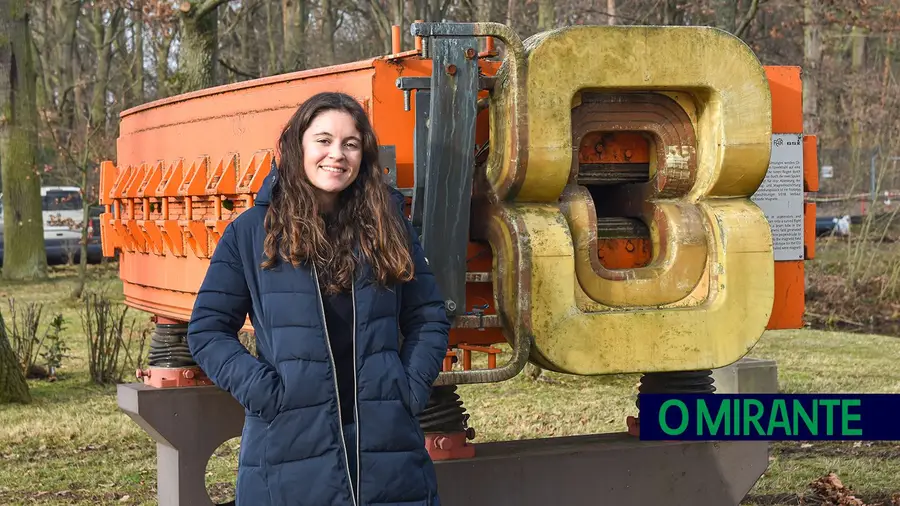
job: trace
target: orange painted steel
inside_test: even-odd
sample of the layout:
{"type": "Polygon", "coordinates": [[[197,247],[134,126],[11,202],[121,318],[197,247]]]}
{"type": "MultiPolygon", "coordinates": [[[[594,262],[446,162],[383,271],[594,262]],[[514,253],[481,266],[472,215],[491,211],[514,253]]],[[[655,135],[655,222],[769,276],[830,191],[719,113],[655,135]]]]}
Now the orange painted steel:
{"type": "MultiPolygon", "coordinates": [[[[107,209],[101,218],[103,253],[110,257],[120,250],[120,273],[127,305],[173,321],[189,321],[195,294],[203,279],[211,254],[227,223],[251,206],[276,154],[274,147],[282,127],[302,101],[321,91],[343,91],[358,99],[372,119],[380,144],[395,146],[397,187],[413,187],[415,110],[405,112],[403,92],[396,88],[397,77],[431,76],[431,60],[420,58],[420,39],[415,40],[418,49],[348,64],[292,73],[212,88],[153,102],[122,112],[116,162],[102,163],[101,202],[107,209]]],[[[802,107],[799,69],[792,67],[766,67],[772,90],[773,132],[802,133],[802,107]]],[[[776,262],[776,298],[769,328],[801,328],[804,308],[804,262],[776,262]]],[[[598,238],[598,249],[604,265],[612,269],[646,265],[652,255],[650,241],[640,237],[626,238],[598,238]]],[[[606,154],[587,156],[591,163],[649,163],[648,147],[632,134],[624,133],[614,137],[606,154]]],[[[486,346],[506,342],[497,323],[481,328],[462,325],[452,330],[450,345],[486,346]]],[[[496,315],[490,279],[467,283],[466,302],[476,317],[496,315]]],[[[492,272],[492,253],[486,244],[469,243],[469,273],[492,272]]],[[[482,145],[488,137],[488,113],[482,110],[477,127],[477,142],[482,145]]],[[[806,188],[817,187],[815,156],[807,156],[806,188]]],[[[807,257],[813,256],[814,219],[807,219],[807,257]]],[[[483,60],[479,63],[485,76],[495,75],[500,62],[483,60]]],[[[815,138],[809,138],[809,150],[815,153],[815,138]]],[[[487,52],[494,52],[492,40],[487,41],[487,52]]]]}
{"type": "MultiPolygon", "coordinates": [[[[189,321],[194,297],[205,275],[209,258],[226,225],[241,212],[251,207],[276,154],[274,147],[283,124],[305,99],[321,91],[343,91],[358,99],[372,119],[380,144],[395,146],[398,187],[413,186],[413,135],[416,111],[404,111],[403,94],[396,86],[397,77],[431,76],[431,61],[420,57],[420,51],[408,51],[354,63],[299,72],[213,88],[150,103],[122,112],[116,164],[108,161],[101,165],[101,203],[107,207],[101,218],[103,250],[107,257],[120,250],[120,273],[127,305],[173,321],[189,321]]],[[[506,341],[498,326],[483,328],[454,328],[450,344],[489,345],[506,341]]],[[[482,308],[483,316],[495,315],[491,282],[471,282],[467,289],[467,303],[482,308]]],[[[490,273],[492,266],[490,248],[473,242],[469,247],[469,271],[490,273]]],[[[487,112],[479,116],[479,143],[487,140],[487,112]]],[[[489,75],[495,74],[500,62],[481,61],[482,70],[489,75]]],[[[253,330],[248,321],[244,330],[253,330]]]]}
{"type": "Polygon", "coordinates": [[[151,367],[144,370],[138,369],[135,376],[146,385],[158,388],[186,387],[209,386],[214,384],[202,370],[198,367],[171,368],[159,367],[151,367]]]}
{"type": "Polygon", "coordinates": [[[469,434],[465,432],[447,433],[429,433],[425,435],[425,446],[433,460],[437,461],[444,460],[467,459],[475,456],[475,445],[468,442],[469,434]]]}
{"type": "MultiPolygon", "coordinates": [[[[802,95],[801,68],[793,66],[771,66],[765,68],[769,81],[772,98],[772,134],[785,133],[803,134],[802,95]]],[[[779,261],[775,263],[775,296],[772,313],[767,329],[802,328],[805,309],[805,267],[803,259],[796,261],[779,261]]],[[[803,153],[804,190],[808,192],[818,190],[818,164],[816,155],[816,141],[814,136],[804,136],[803,153]]],[[[806,204],[804,208],[804,232],[805,260],[814,258],[815,230],[815,205],[806,204]]]]}

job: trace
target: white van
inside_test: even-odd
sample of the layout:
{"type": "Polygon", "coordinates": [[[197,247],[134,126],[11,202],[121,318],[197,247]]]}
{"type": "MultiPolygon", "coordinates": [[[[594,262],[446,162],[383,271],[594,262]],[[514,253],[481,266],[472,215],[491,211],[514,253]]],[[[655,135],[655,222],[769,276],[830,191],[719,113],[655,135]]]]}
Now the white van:
{"type": "MultiPolygon", "coordinates": [[[[82,204],[82,194],[79,188],[74,186],[42,186],[41,190],[42,206],[42,215],[45,245],[48,261],[59,261],[64,262],[71,258],[77,261],[80,254],[81,224],[83,215],[82,204]]],[[[88,224],[88,234],[89,238],[88,251],[89,260],[99,259],[102,254],[99,238],[99,221],[92,212],[92,218],[88,224]]],[[[0,193],[0,261],[2,261],[3,249],[2,239],[3,233],[3,218],[2,195],[0,193]]]]}

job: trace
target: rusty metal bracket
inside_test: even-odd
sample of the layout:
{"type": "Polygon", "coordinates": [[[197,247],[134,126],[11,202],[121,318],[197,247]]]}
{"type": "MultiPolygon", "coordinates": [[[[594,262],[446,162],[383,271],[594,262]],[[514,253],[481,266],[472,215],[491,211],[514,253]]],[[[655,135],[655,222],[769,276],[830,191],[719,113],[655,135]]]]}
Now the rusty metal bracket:
{"type": "Polygon", "coordinates": [[[379,161],[380,167],[384,174],[386,182],[392,187],[396,188],[397,184],[396,149],[396,146],[392,145],[379,145],[379,161]]]}

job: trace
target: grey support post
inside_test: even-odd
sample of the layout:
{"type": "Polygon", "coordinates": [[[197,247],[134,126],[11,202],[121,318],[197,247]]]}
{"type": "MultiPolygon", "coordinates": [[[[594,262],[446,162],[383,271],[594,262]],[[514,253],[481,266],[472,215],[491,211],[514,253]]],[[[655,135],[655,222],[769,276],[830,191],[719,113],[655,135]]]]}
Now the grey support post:
{"type": "Polygon", "coordinates": [[[241,435],[244,422],[244,410],[230,394],[216,387],[209,386],[170,388],[157,388],[138,383],[118,385],[118,406],[126,413],[157,442],[157,472],[158,500],[160,506],[215,506],[205,488],[205,474],[208,461],[215,450],[224,442],[241,435]]]}

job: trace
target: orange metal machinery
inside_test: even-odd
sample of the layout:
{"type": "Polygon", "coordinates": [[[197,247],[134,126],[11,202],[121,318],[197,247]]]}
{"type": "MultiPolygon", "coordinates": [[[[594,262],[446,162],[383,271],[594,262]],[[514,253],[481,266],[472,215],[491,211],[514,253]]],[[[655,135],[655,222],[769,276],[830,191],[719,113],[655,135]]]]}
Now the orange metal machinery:
{"type": "MultiPolygon", "coordinates": [[[[164,403],[168,393],[212,386],[190,357],[184,338],[195,295],[224,226],[250,206],[277,156],[273,146],[284,123],[305,99],[321,91],[343,91],[358,99],[372,119],[379,141],[385,178],[408,196],[409,213],[438,276],[454,323],[446,362],[421,421],[432,458],[444,463],[477,461],[482,452],[469,441],[475,436],[454,385],[502,381],[518,374],[529,360],[550,370],[574,374],[645,373],[641,391],[710,391],[710,369],[731,364],[749,350],[765,329],[801,328],[804,309],[804,260],[813,257],[815,208],[803,203],[802,192],[817,191],[815,137],[803,136],[800,73],[797,67],[763,67],[736,38],[707,28],[579,27],[540,34],[523,43],[505,26],[488,23],[417,23],[412,28],[417,47],[372,59],[232,84],[160,100],[122,112],[116,160],[102,163],[102,249],[107,257],[118,251],[126,305],[151,313],[156,323],[148,370],[138,371],[141,391],[164,403]],[[767,165],[783,141],[802,144],[802,166],[797,174],[797,157],[777,162],[792,175],[766,185],[767,165]],[[471,353],[488,353],[488,369],[472,370],[471,353]],[[498,368],[499,343],[511,344],[512,357],[498,368]],[[581,319],[558,319],[573,306],[581,319]],[[493,44],[504,43],[503,60],[493,44]],[[561,285],[547,291],[547,278],[561,285]],[[588,51],[601,39],[605,46],[588,51]]],[[[125,409],[153,434],[158,428],[132,405],[125,409]]],[[[621,500],[636,500],[634,486],[621,500]]]]}

